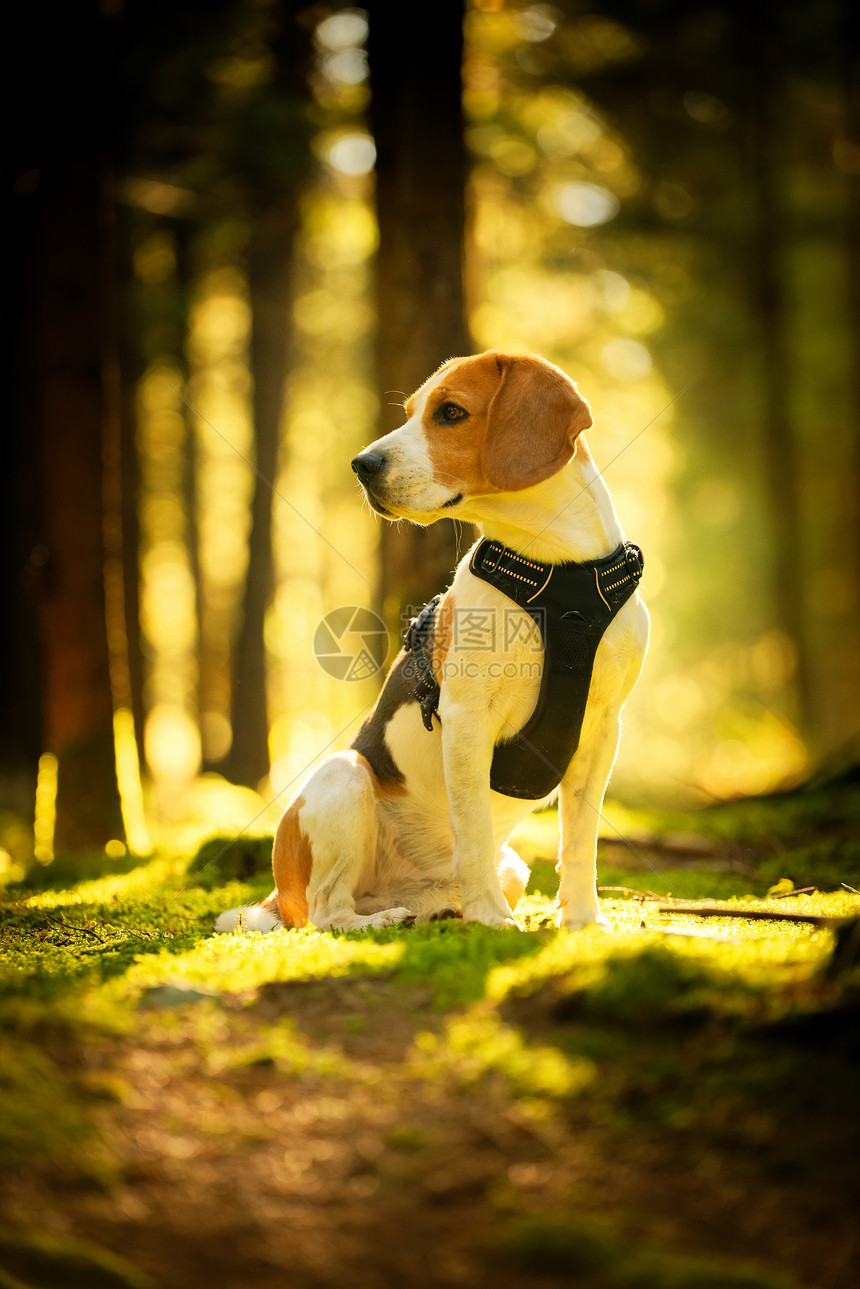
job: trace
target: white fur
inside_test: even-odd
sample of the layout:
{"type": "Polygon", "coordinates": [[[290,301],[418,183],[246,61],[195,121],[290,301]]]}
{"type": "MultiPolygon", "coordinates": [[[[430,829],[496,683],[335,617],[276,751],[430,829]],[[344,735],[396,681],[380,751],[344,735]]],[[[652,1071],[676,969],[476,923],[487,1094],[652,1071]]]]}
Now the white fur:
{"type": "Polygon", "coordinates": [[[268,932],[280,924],[280,920],[275,914],[259,905],[235,908],[222,913],[217,919],[214,926],[215,932],[228,933],[240,929],[268,932]]]}

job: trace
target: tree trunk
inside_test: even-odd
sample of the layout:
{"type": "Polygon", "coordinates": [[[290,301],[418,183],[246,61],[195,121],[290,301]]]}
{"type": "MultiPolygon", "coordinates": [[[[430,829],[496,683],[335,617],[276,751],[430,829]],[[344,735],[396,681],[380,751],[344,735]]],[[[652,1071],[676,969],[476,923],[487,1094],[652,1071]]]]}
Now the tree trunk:
{"type": "MultiPolygon", "coordinates": [[[[380,433],[388,432],[399,422],[387,405],[400,403],[447,358],[470,353],[463,295],[463,274],[466,162],[463,126],[461,74],[463,6],[458,0],[439,0],[438,4],[406,6],[380,0],[370,4],[369,52],[372,95],[371,120],[377,148],[377,209],[380,237],[378,260],[378,376],[383,405],[380,433]]],[[[380,607],[393,627],[403,606],[422,604],[445,584],[456,562],[456,536],[453,524],[438,523],[428,528],[382,525],[380,607]]]]}
{"type": "MultiPolygon", "coordinates": [[[[184,432],[182,475],[181,485],[185,530],[185,540],[194,595],[194,618],[197,636],[197,672],[191,703],[191,714],[199,727],[203,708],[201,696],[204,691],[202,672],[209,659],[202,642],[203,592],[199,535],[197,417],[190,400],[190,370],[188,356],[191,305],[194,287],[193,225],[178,219],[173,230],[176,261],[175,280],[171,286],[177,297],[171,311],[177,321],[172,350],[181,372],[181,391],[188,401],[180,401],[184,432]]],[[[202,739],[204,768],[211,768],[212,763],[207,757],[207,739],[202,739]]]]}
{"type": "Polygon", "coordinates": [[[131,221],[126,207],[117,211],[118,282],[122,284],[121,310],[117,330],[121,379],[121,416],[120,477],[122,542],[122,564],[129,687],[129,698],[138,750],[144,747],[145,717],[143,695],[145,670],[140,628],[140,497],[141,485],[137,438],[138,425],[136,403],[138,383],[144,371],[138,333],[139,319],[131,305],[130,294],[133,275],[131,236],[131,221]]]}
{"type": "Polygon", "coordinates": [[[42,382],[38,413],[41,539],[47,558],[41,590],[40,619],[43,668],[44,747],[58,758],[58,777],[54,847],[57,851],[95,845],[123,836],[114,751],[113,710],[105,616],[105,563],[102,523],[102,463],[104,419],[102,301],[104,263],[101,247],[103,206],[103,166],[89,153],[69,150],[51,176],[53,187],[39,213],[34,245],[39,281],[38,350],[41,358],[42,382]]]}
{"type": "Polygon", "coordinates": [[[857,164],[860,153],[860,79],[857,75],[857,41],[860,34],[860,20],[854,0],[842,0],[842,46],[841,79],[845,132],[848,155],[843,166],[846,194],[845,245],[849,318],[851,323],[849,339],[851,358],[851,409],[854,428],[852,462],[855,532],[853,547],[853,569],[856,580],[857,600],[860,604],[860,169],[857,164]]]}
{"type": "Polygon", "coordinates": [[[795,647],[796,658],[794,719],[806,737],[813,731],[813,700],[805,617],[802,524],[797,445],[792,425],[791,368],[787,331],[785,280],[788,269],[785,244],[786,211],[779,180],[780,152],[777,119],[783,98],[781,73],[782,39],[777,8],[769,3],[750,10],[748,25],[749,52],[746,93],[747,134],[752,192],[750,251],[750,287],[754,321],[758,325],[762,370],[762,426],[765,470],[768,482],[773,555],[772,582],[775,622],[795,647]]]}
{"type": "Polygon", "coordinates": [[[267,110],[261,119],[275,135],[278,161],[273,164],[260,157],[258,169],[252,166],[249,199],[251,224],[247,260],[251,316],[250,357],[256,471],[253,486],[248,568],[233,652],[231,700],[232,742],[227,769],[232,780],[256,787],[269,770],[266,656],[263,623],[273,593],[272,502],[278,467],[291,339],[293,246],[300,222],[299,192],[309,165],[308,72],[311,48],[305,8],[298,0],[281,0],[270,45],[276,69],[266,97],[267,110]]]}
{"type": "Polygon", "coordinates": [[[231,707],[233,736],[228,773],[233,781],[256,787],[269,768],[264,619],[273,591],[272,501],[277,472],[281,427],[284,413],[290,312],[293,244],[297,223],[297,205],[292,195],[259,218],[248,247],[248,276],[251,311],[250,363],[253,380],[253,414],[256,466],[252,499],[247,573],[233,658],[231,707]]]}
{"type": "Polygon", "coordinates": [[[0,811],[11,810],[23,817],[31,815],[40,751],[41,708],[37,621],[34,595],[46,553],[39,543],[35,512],[36,496],[34,433],[40,378],[34,340],[34,303],[29,259],[21,253],[29,235],[28,210],[32,200],[25,171],[17,192],[13,189],[11,220],[7,235],[18,253],[10,258],[10,317],[17,319],[8,340],[11,350],[10,370],[17,375],[9,391],[9,424],[4,437],[0,489],[0,602],[4,608],[0,641],[0,811]]]}

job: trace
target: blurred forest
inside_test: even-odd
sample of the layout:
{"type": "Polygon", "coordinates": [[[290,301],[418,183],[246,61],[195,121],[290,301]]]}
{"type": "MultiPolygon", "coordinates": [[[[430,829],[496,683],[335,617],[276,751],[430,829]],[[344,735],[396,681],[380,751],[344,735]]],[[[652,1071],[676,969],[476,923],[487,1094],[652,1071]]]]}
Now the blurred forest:
{"type": "Polygon", "coordinates": [[[316,758],[343,744],[378,692],[379,675],[343,682],[317,664],[312,643],[321,618],[340,606],[374,606],[396,640],[405,611],[439,590],[473,535],[446,523],[424,531],[382,527],[361,504],[348,461],[362,445],[398,424],[400,401],[446,357],[490,347],[540,352],[579,381],[596,414],[590,441],[628,535],[646,551],[645,595],[655,626],[644,679],[630,703],[613,792],[700,801],[771,791],[850,748],[860,728],[860,165],[854,5],[848,0],[740,5],[690,0],[469,1],[351,7],[277,0],[73,0],[56,8],[16,7],[19,91],[11,150],[12,405],[2,453],[0,856],[5,881],[62,851],[94,847],[120,860],[220,828],[267,827],[316,758]]]}

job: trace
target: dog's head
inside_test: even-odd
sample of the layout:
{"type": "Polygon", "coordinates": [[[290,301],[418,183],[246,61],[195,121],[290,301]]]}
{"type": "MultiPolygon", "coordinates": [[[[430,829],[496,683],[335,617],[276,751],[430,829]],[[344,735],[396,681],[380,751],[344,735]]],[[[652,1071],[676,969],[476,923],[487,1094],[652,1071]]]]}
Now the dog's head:
{"type": "Polygon", "coordinates": [[[446,516],[468,515],[472,499],[532,488],[560,470],[573,456],[577,436],[592,424],[590,409],[572,381],[558,368],[537,356],[486,352],[480,356],[450,359],[406,401],[407,423],[365,448],[351,463],[373,508],[387,519],[405,518],[424,525],[446,516]]]}

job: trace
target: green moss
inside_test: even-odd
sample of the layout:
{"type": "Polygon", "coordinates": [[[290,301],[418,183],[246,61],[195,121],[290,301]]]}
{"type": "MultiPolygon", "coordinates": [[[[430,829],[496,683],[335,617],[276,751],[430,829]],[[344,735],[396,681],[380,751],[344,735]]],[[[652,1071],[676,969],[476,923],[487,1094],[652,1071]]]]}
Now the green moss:
{"type": "Polygon", "coordinates": [[[26,1234],[0,1233],[0,1268],[9,1276],[22,1282],[30,1289],[154,1289],[153,1282],[124,1259],[87,1242],[37,1233],[26,1234]]]}
{"type": "MultiPolygon", "coordinates": [[[[605,1273],[623,1257],[621,1243],[616,1233],[588,1224],[552,1216],[527,1216],[508,1225],[495,1242],[492,1250],[498,1258],[531,1275],[564,1275],[576,1284],[585,1277],[590,1285],[596,1273],[605,1273]]],[[[606,1283],[605,1275],[600,1275],[596,1283],[606,1283]]]]}
{"type": "Polygon", "coordinates": [[[308,927],[294,932],[281,931],[270,934],[246,933],[201,936],[187,950],[177,953],[165,948],[153,955],[141,956],[125,973],[121,988],[123,994],[137,998],[142,988],[178,979],[220,991],[238,992],[256,988],[269,981],[307,980],[359,975],[373,975],[392,970],[403,955],[405,932],[401,931],[399,940],[382,943],[369,936],[333,936],[308,927]]]}
{"type": "Polygon", "coordinates": [[[639,1028],[683,1020],[687,1023],[699,1021],[709,1014],[711,996],[726,987],[720,976],[700,963],[686,960],[662,945],[653,945],[634,955],[616,955],[608,958],[601,979],[589,988],[576,989],[563,996],[554,1010],[560,1020],[577,1015],[591,1017],[603,1024],[614,1023],[639,1028]]]}
{"type": "Polygon", "coordinates": [[[529,1215],[510,1222],[490,1246],[495,1258],[530,1276],[564,1276],[565,1283],[587,1285],[591,1289],[792,1289],[792,1282],[780,1275],[746,1264],[737,1264],[720,1258],[696,1259],[670,1249],[658,1249],[627,1238],[618,1230],[601,1223],[551,1215],[529,1215]]]}
{"type": "Polygon", "coordinates": [[[379,933],[380,939],[403,945],[397,976],[401,982],[427,984],[434,992],[434,1005],[439,1008],[456,1006],[482,998],[485,994],[488,974],[499,964],[530,956],[540,951],[547,933],[535,932],[525,935],[515,930],[499,932],[476,924],[467,924],[455,919],[438,923],[421,925],[413,928],[404,940],[403,931],[389,930],[379,933]]]}
{"type": "Polygon", "coordinates": [[[209,839],[202,844],[188,866],[188,882],[210,889],[230,881],[249,881],[258,876],[271,874],[273,839],[271,835],[261,836],[242,835],[238,837],[218,836],[209,839]]]}
{"type": "Polygon", "coordinates": [[[622,1266],[612,1282],[612,1289],[794,1289],[795,1282],[780,1274],[744,1263],[734,1264],[722,1258],[696,1259],[665,1251],[661,1253],[653,1252],[622,1266]]]}
{"type": "Polygon", "coordinates": [[[102,847],[82,850],[60,852],[48,866],[32,862],[26,868],[19,890],[35,891],[71,885],[84,879],[95,880],[100,878],[126,874],[141,866],[145,866],[148,861],[130,852],[116,859],[107,855],[102,847]]]}
{"type": "Polygon", "coordinates": [[[59,1177],[79,1177],[99,1186],[109,1180],[114,1171],[91,1120],[91,1104],[109,1091],[109,1086],[93,1076],[84,1059],[84,1051],[91,1053],[113,1032],[108,1026],[81,1013],[79,1007],[67,1013],[36,1002],[18,1000],[0,1004],[0,1156],[10,1169],[49,1166],[59,1177]]]}

